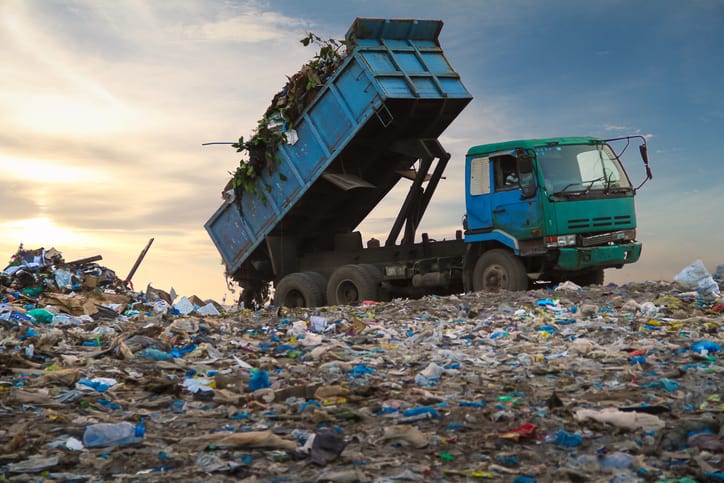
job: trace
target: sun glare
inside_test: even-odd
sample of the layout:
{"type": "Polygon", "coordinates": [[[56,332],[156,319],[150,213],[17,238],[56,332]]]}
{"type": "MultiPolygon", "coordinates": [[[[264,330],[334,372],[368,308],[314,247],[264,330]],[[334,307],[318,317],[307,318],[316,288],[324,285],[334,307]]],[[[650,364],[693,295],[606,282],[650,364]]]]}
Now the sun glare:
{"type": "Polygon", "coordinates": [[[34,94],[30,100],[19,105],[15,117],[17,122],[26,126],[36,132],[77,136],[81,133],[84,137],[102,134],[106,135],[128,130],[129,126],[136,126],[139,121],[128,108],[116,102],[111,102],[75,95],[68,95],[46,94],[34,94]]]}
{"type": "Polygon", "coordinates": [[[58,164],[49,161],[29,159],[12,159],[0,157],[0,171],[4,173],[5,178],[13,178],[21,180],[31,181],[35,183],[51,183],[72,184],[99,181],[103,181],[108,176],[96,169],[85,167],[81,167],[58,164]]]}
{"type": "Polygon", "coordinates": [[[7,240],[17,240],[18,244],[23,243],[26,247],[30,248],[58,246],[59,247],[76,245],[81,244],[85,241],[83,236],[77,234],[55,223],[47,217],[37,217],[18,221],[8,222],[0,225],[0,229],[3,233],[3,237],[7,240]]]}

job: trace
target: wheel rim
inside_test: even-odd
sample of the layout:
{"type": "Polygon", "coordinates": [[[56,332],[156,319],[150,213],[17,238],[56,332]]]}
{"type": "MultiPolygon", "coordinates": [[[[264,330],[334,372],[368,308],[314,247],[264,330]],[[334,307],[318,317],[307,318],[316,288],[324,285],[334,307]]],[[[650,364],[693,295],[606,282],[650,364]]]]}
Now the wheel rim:
{"type": "Polygon", "coordinates": [[[350,304],[359,300],[359,292],[357,286],[350,280],[344,280],[339,283],[336,291],[337,299],[340,304],[350,304]]]}
{"type": "Polygon", "coordinates": [[[291,290],[283,297],[283,305],[287,307],[304,307],[306,302],[301,292],[297,290],[291,290]]]}
{"type": "Polygon", "coordinates": [[[483,284],[483,289],[490,291],[495,291],[505,289],[509,286],[509,280],[507,271],[500,264],[494,264],[487,267],[483,272],[482,280],[483,284]]]}

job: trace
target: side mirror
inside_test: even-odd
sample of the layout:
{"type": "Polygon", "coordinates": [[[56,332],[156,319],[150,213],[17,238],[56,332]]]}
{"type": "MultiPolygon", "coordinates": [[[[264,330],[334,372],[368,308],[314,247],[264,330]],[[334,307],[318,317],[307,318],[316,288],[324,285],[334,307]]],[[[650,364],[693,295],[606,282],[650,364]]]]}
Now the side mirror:
{"type": "Polygon", "coordinates": [[[534,173],[533,157],[528,150],[518,149],[516,153],[517,159],[517,167],[519,175],[519,182],[522,193],[522,199],[532,198],[536,194],[537,190],[534,173]]]}
{"type": "Polygon", "coordinates": [[[533,173],[533,164],[531,156],[526,153],[519,153],[517,159],[517,166],[519,174],[529,173],[533,173]]]}
{"type": "Polygon", "coordinates": [[[632,136],[627,136],[607,139],[603,142],[609,143],[612,141],[626,140],[626,144],[620,153],[616,154],[616,158],[620,160],[619,157],[628,147],[631,139],[638,138],[642,143],[639,147],[640,154],[645,167],[646,177],[642,183],[638,187],[634,188],[634,194],[649,180],[653,177],[651,169],[649,165],[647,142],[645,137],[641,135],[634,135],[632,136]]]}
{"type": "Polygon", "coordinates": [[[641,157],[645,164],[648,164],[649,160],[648,159],[648,152],[647,145],[645,144],[641,144],[640,146],[639,144],[639,149],[641,157]]]}
{"type": "Polygon", "coordinates": [[[640,144],[639,147],[640,154],[645,166],[647,179],[652,179],[652,172],[650,166],[649,168],[649,164],[647,144],[640,144]]]}

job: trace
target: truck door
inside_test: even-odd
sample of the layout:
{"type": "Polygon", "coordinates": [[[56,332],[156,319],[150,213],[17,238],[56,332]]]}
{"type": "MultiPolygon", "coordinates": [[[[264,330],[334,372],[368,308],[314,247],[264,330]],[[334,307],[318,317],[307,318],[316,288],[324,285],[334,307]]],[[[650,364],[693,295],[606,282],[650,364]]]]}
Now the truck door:
{"type": "Polygon", "coordinates": [[[466,203],[466,217],[467,225],[466,230],[470,233],[480,233],[492,229],[492,220],[490,204],[490,194],[491,190],[490,181],[491,177],[490,170],[490,159],[487,157],[470,158],[468,163],[466,203]]]}
{"type": "MultiPolygon", "coordinates": [[[[492,182],[492,193],[490,197],[492,224],[494,229],[503,231],[518,240],[528,239],[541,236],[543,227],[543,220],[542,207],[535,196],[526,199],[521,188],[517,159],[514,152],[508,152],[494,155],[489,157],[492,182]]],[[[528,182],[533,182],[529,178],[528,182]]]]}

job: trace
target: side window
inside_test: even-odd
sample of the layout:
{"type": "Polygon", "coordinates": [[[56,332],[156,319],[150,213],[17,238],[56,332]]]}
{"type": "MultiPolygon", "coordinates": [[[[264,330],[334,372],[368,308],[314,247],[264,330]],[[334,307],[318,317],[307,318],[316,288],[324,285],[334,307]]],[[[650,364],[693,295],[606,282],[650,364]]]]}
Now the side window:
{"type": "Polygon", "coordinates": [[[489,170],[489,158],[485,157],[483,158],[473,158],[470,162],[470,195],[478,195],[490,193],[489,170]]]}
{"type": "Polygon", "coordinates": [[[494,181],[496,191],[509,190],[519,188],[519,182],[517,170],[517,162],[515,157],[508,154],[492,157],[494,181]]]}

